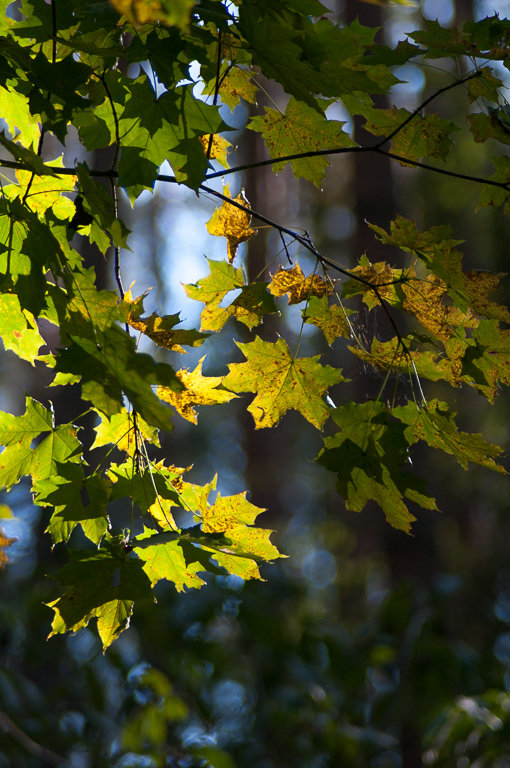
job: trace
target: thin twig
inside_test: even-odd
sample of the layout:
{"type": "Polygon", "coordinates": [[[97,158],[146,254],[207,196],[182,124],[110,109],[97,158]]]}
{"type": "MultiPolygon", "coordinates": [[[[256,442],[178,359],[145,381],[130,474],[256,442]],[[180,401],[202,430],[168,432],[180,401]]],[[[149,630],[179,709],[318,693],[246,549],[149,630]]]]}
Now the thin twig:
{"type": "Polygon", "coordinates": [[[457,79],[452,83],[437,90],[427,98],[398,126],[389,134],[374,145],[373,149],[379,148],[392,139],[424,109],[425,107],[439,96],[445,92],[472,79],[481,75],[481,70],[477,69],[464,77],[457,79]]]}
{"type": "Polygon", "coordinates": [[[36,742],[32,739],[11,720],[5,712],[0,712],[0,728],[6,732],[27,752],[39,760],[52,765],[62,767],[68,764],[67,760],[54,752],[36,742]]]}
{"type": "Polygon", "coordinates": [[[409,354],[403,338],[397,327],[392,315],[385,300],[382,296],[378,287],[359,275],[353,274],[321,254],[314,246],[309,237],[300,234],[280,224],[227,196],[202,184],[199,188],[206,193],[214,196],[246,213],[272,227],[279,232],[287,234],[292,237],[317,258],[322,265],[326,265],[347,276],[367,286],[376,296],[390,323],[400,344],[401,344],[406,354],[409,354]]]}

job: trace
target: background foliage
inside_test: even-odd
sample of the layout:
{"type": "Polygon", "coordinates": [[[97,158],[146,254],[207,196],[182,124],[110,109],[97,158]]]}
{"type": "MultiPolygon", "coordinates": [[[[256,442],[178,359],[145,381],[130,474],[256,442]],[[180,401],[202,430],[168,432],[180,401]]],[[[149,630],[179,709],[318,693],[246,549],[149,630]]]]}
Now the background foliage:
{"type": "Polygon", "coordinates": [[[506,405],[500,389],[508,380],[508,303],[500,281],[506,228],[508,117],[505,97],[508,21],[475,8],[443,6],[441,23],[422,18],[415,9],[380,9],[352,2],[329,13],[318,3],[211,3],[5,3],[0,99],[5,126],[3,135],[1,332],[4,348],[1,481],[7,488],[2,554],[12,562],[2,573],[1,764],[282,766],[506,765],[508,759],[508,588],[504,462],[506,405]],[[51,640],[46,644],[50,605],[54,611],[51,640]],[[135,602],[132,626],[102,655],[128,623],[135,602]]]}

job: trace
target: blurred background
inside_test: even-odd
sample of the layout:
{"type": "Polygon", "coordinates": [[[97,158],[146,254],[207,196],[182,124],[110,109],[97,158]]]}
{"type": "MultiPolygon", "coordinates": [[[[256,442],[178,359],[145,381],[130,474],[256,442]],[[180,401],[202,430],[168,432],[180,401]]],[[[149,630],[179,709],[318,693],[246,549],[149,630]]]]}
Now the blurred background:
{"type": "MultiPolygon", "coordinates": [[[[179,467],[195,463],[190,479],[204,483],[217,472],[222,495],[249,490],[250,501],[268,510],[258,524],[275,529],[272,540],[290,557],[262,570],[267,581],[244,584],[235,577],[211,577],[207,588],[178,595],[170,584],[158,584],[158,606],[136,606],[130,629],[103,655],[94,629],[46,641],[52,614],[43,604],[55,598],[55,585],[50,577],[66,559],[57,546],[51,553],[45,513],[31,505],[28,486],[16,488],[1,500],[11,506],[17,518],[1,522],[7,535],[19,537],[0,576],[0,768],[67,764],[72,768],[194,766],[221,768],[413,768],[417,766],[510,767],[510,523],[507,479],[472,466],[465,474],[450,457],[417,451],[413,459],[442,512],[419,512],[411,537],[390,528],[375,504],[360,514],[346,511],[331,475],[312,461],[322,445],[320,435],[297,414],[289,413],[275,430],[253,432],[247,397],[226,405],[202,409],[196,427],[175,416],[175,430],[162,444],[164,456],[179,467]]],[[[253,208],[289,226],[308,229],[319,251],[349,267],[363,254],[401,267],[402,255],[376,242],[366,221],[386,227],[397,212],[416,220],[420,228],[447,223],[463,244],[466,267],[508,272],[509,225],[501,211],[487,208],[475,214],[478,186],[390,164],[384,157],[356,155],[333,158],[321,193],[288,173],[261,169],[230,181],[234,195],[243,187],[253,208]]],[[[197,322],[202,305],[187,299],[181,284],[195,281],[208,274],[206,258],[225,258],[225,240],[208,236],[205,226],[216,203],[182,188],[162,184],[123,212],[133,233],[121,261],[125,287],[135,280],[134,295],[153,288],[145,303],[147,312],[180,313],[186,328],[197,322]]],[[[392,46],[420,25],[421,14],[446,26],[494,14],[510,15],[510,1],[426,0],[419,7],[382,7],[352,0],[325,0],[336,20],[382,27],[378,39],[392,46]]],[[[454,403],[462,430],[479,431],[508,450],[509,398],[504,392],[492,407],[473,393],[434,385],[426,391],[454,403]]],[[[0,408],[18,413],[23,410],[23,392],[54,402],[58,414],[71,420],[77,412],[32,369],[5,352],[0,373],[0,408]]],[[[444,82],[452,62],[434,61],[432,65],[408,64],[395,70],[404,83],[396,86],[387,103],[412,108],[444,82]]],[[[206,352],[205,374],[224,375],[236,341],[249,340],[245,327],[231,321],[221,333],[172,364],[191,369],[206,352]]],[[[262,227],[244,250],[244,266],[251,278],[272,272],[284,261],[278,235],[262,227]]],[[[265,157],[257,136],[243,131],[248,111],[242,106],[224,116],[238,131],[229,139],[240,147],[231,157],[231,166],[265,157]]],[[[490,170],[484,149],[459,132],[452,160],[464,173],[483,174],[490,170]]],[[[377,395],[382,378],[352,362],[345,362],[346,375],[353,377],[348,396],[361,401],[377,395]]],[[[298,338],[300,317],[282,301],[280,318],[267,320],[260,333],[270,339],[277,329],[289,342],[298,338]]],[[[440,114],[450,118],[465,108],[465,93],[457,88],[439,101],[440,114]]],[[[343,351],[330,348],[307,326],[300,354],[321,349],[327,361],[343,351]]],[[[87,252],[83,255],[96,266],[99,286],[113,286],[112,265],[87,252]]],[[[370,338],[382,319],[374,312],[361,316],[360,330],[370,338]]],[[[314,268],[304,252],[293,251],[303,267],[314,268]]],[[[71,163],[79,150],[71,140],[66,150],[71,163]]],[[[332,108],[331,117],[348,119],[339,108],[332,108]]],[[[277,103],[283,93],[270,91],[277,103]]]]}

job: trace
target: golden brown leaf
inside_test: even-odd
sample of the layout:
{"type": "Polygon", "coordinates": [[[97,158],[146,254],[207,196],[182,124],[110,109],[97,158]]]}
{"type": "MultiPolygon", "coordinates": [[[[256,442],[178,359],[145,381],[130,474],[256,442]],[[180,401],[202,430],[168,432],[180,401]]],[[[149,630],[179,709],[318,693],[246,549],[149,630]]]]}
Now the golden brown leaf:
{"type": "Polygon", "coordinates": [[[297,264],[293,267],[288,269],[280,268],[272,277],[272,281],[268,287],[269,291],[275,296],[279,297],[288,294],[289,298],[289,304],[295,304],[307,300],[313,296],[320,298],[324,296],[331,295],[333,291],[332,285],[315,273],[305,278],[301,267],[297,264]]]}
{"type": "MultiPolygon", "coordinates": [[[[251,215],[248,213],[224,201],[221,206],[214,211],[213,215],[206,225],[208,230],[211,235],[226,237],[227,241],[227,251],[229,263],[232,264],[237,252],[239,244],[247,240],[258,231],[251,228],[251,215]]],[[[246,207],[250,206],[244,195],[241,193],[233,201],[246,207]]],[[[229,185],[225,184],[222,194],[231,198],[229,185]]]]}
{"type": "Polygon", "coordinates": [[[163,400],[172,404],[183,418],[195,424],[197,423],[197,414],[194,405],[207,405],[227,402],[236,397],[235,393],[217,388],[222,382],[224,377],[206,377],[202,375],[202,367],[205,356],[199,360],[196,368],[191,372],[187,369],[178,370],[176,375],[186,388],[181,392],[175,392],[167,387],[160,386],[157,391],[157,395],[163,400]]]}
{"type": "Polygon", "coordinates": [[[185,354],[186,352],[181,345],[196,347],[201,345],[209,334],[200,333],[194,330],[174,329],[174,326],[181,322],[178,314],[161,316],[154,313],[147,317],[141,317],[144,311],[143,302],[147,292],[133,300],[130,288],[125,294],[124,300],[127,310],[126,322],[132,327],[147,336],[156,344],[167,349],[185,354]]]}
{"type": "Polygon", "coordinates": [[[403,308],[415,316],[419,323],[443,342],[447,341],[458,326],[462,324],[468,327],[476,325],[478,321],[469,310],[465,313],[457,307],[443,303],[447,293],[447,286],[441,279],[434,275],[429,275],[425,280],[413,280],[401,286],[406,297],[403,303],[403,308]]]}
{"type": "MultiPolygon", "coordinates": [[[[212,159],[216,159],[223,167],[228,168],[228,163],[227,156],[229,149],[232,145],[227,139],[217,134],[213,134],[212,139],[209,157],[212,159]]],[[[209,133],[198,137],[204,149],[204,155],[208,153],[211,136],[209,133]]]]}

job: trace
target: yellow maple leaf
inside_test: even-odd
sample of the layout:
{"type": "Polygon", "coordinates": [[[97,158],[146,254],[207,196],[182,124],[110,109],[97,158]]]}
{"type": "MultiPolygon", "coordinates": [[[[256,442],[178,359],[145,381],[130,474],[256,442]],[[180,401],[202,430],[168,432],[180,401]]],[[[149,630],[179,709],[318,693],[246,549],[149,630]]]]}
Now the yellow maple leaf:
{"type": "Polygon", "coordinates": [[[272,277],[272,281],[267,288],[273,295],[278,297],[288,294],[289,298],[289,304],[295,304],[307,300],[313,296],[320,298],[324,296],[331,295],[333,291],[332,285],[315,273],[305,278],[304,274],[298,263],[293,267],[288,269],[280,268],[272,277]]]}
{"type": "Polygon", "coordinates": [[[163,400],[172,404],[183,418],[195,424],[197,423],[197,414],[194,405],[206,405],[227,402],[236,397],[235,393],[217,388],[222,382],[224,377],[206,377],[202,375],[202,367],[205,357],[201,357],[195,369],[191,372],[187,369],[178,370],[176,375],[186,388],[181,392],[175,392],[168,387],[160,386],[157,390],[157,395],[163,400]]]}
{"type": "MultiPolygon", "coordinates": [[[[228,168],[227,154],[232,144],[225,138],[217,134],[213,134],[212,137],[211,147],[209,157],[212,159],[216,159],[223,167],[228,168]]],[[[211,140],[211,134],[206,134],[198,137],[204,149],[204,154],[207,155],[209,148],[209,143],[211,140]]]]}
{"type": "MultiPolygon", "coordinates": [[[[226,237],[227,241],[227,251],[229,263],[232,264],[237,252],[239,244],[247,240],[258,231],[251,228],[251,215],[245,211],[241,210],[225,201],[220,207],[215,210],[211,218],[206,225],[208,230],[211,235],[226,237]]],[[[249,203],[242,192],[233,201],[247,207],[249,207],[249,203]]],[[[227,183],[223,189],[223,194],[230,198],[230,189],[227,183]]]]}
{"type": "MultiPolygon", "coordinates": [[[[77,181],[77,175],[72,175],[59,177],[46,175],[40,176],[34,176],[31,171],[21,170],[16,170],[18,185],[10,184],[3,187],[3,194],[11,198],[24,198],[29,184],[27,203],[31,209],[37,213],[39,217],[43,217],[46,211],[51,208],[53,213],[61,220],[71,220],[76,210],[74,202],[68,198],[63,196],[63,192],[73,192],[77,181]]],[[[48,166],[59,168],[63,167],[63,161],[61,156],[55,160],[47,163],[48,166]]]]}

